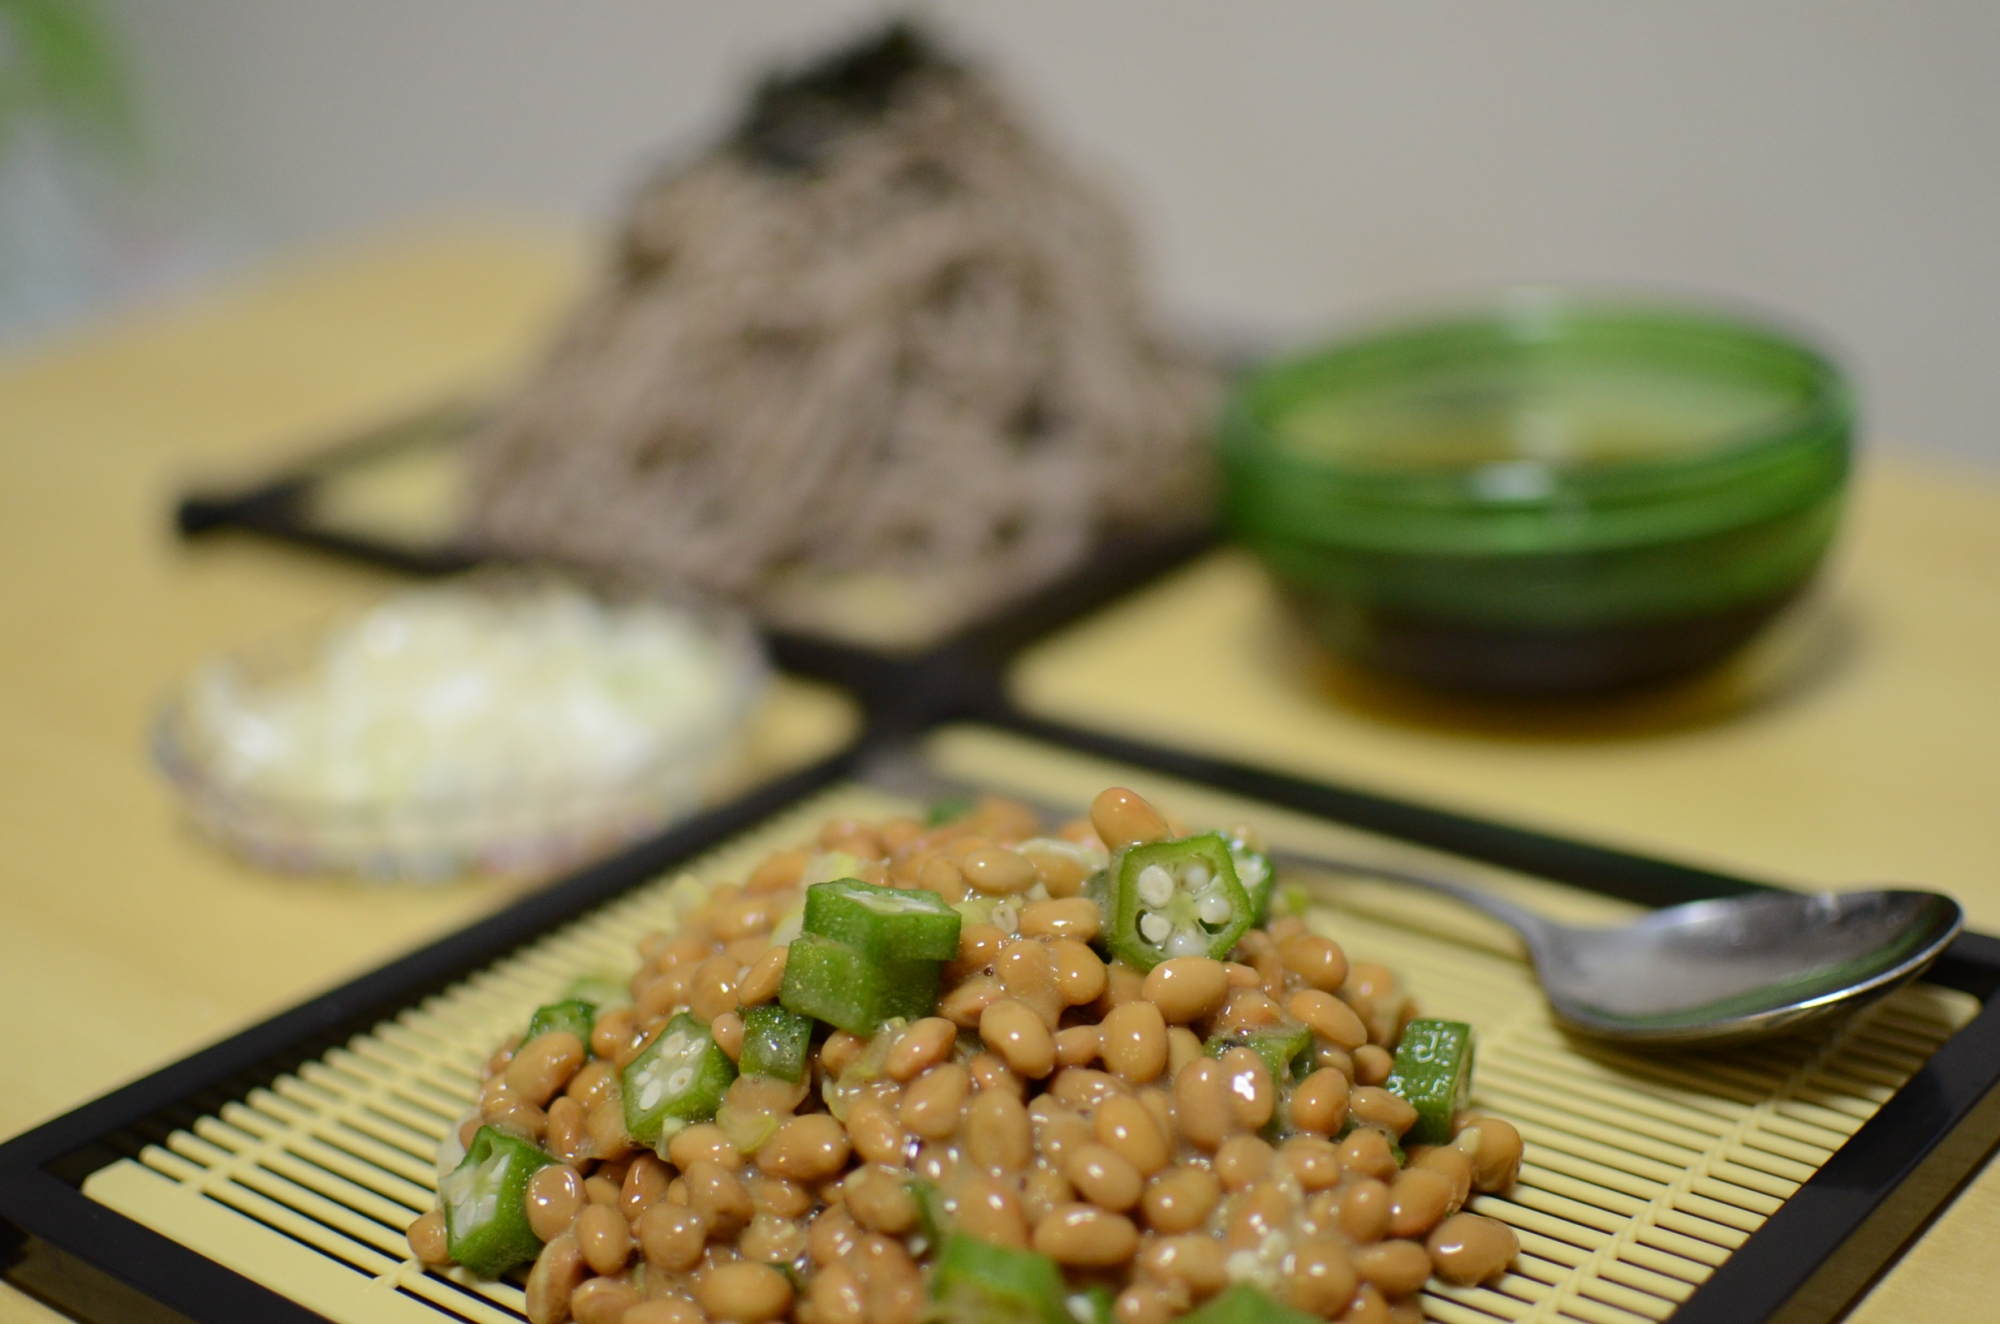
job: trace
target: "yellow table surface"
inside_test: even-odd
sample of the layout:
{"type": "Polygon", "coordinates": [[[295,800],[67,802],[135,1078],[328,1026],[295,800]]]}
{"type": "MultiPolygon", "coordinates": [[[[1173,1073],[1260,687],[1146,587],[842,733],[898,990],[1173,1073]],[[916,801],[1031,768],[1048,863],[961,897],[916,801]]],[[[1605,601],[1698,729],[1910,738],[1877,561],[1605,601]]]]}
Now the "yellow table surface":
{"type": "MultiPolygon", "coordinates": [[[[177,546],[166,524],[172,495],[190,480],[257,474],[283,455],[504,377],[537,345],[579,280],[578,246],[561,236],[461,230],[412,235],[293,263],[232,290],[0,363],[0,584],[9,627],[0,656],[0,851],[0,1136],[14,1133],[500,905],[522,885],[491,880],[421,890],[275,878],[232,863],[189,833],[145,760],[145,723],[163,691],[202,656],[356,608],[393,581],[320,558],[243,541],[177,546]]],[[[1016,672],[1017,694],[1043,711],[1678,857],[1795,881],[1911,878],[1957,891],[1984,927],[2000,927],[2000,818],[1990,804],[2000,761],[2000,488],[1885,466],[1868,474],[1829,592],[1741,669],[1665,698],[1505,717],[1359,680],[1323,666],[1276,611],[1253,566],[1224,554],[1037,650],[1016,672]]],[[[2000,1178],[1989,1173],[1969,1186],[1853,1315],[1867,1321],[2000,1318],[2000,1277],[1984,1247],[2000,1227],[2000,1178]]],[[[852,715],[826,693],[788,683],[766,704],[742,777],[797,761],[844,738],[852,715]]],[[[0,1323],[59,1316],[0,1284],[0,1323]]]]}

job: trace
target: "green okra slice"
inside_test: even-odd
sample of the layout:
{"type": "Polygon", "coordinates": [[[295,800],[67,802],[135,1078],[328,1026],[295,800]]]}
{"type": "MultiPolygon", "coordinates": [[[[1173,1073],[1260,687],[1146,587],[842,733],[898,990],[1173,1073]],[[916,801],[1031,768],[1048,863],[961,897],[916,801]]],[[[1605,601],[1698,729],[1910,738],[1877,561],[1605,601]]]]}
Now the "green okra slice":
{"type": "Polygon", "coordinates": [[[1238,880],[1250,903],[1253,927],[1263,924],[1267,919],[1271,903],[1276,893],[1277,882],[1275,865],[1270,856],[1252,845],[1245,837],[1231,833],[1224,835],[1238,880]]]}
{"type": "Polygon", "coordinates": [[[802,934],[790,944],[779,996],[781,1006],[856,1034],[872,1035],[891,1019],[913,1020],[929,1015],[936,1003],[943,963],[935,960],[873,959],[847,944],[812,934],[802,934]]]}
{"type": "Polygon", "coordinates": [[[1311,1030],[1302,1024],[1288,1021],[1239,1034],[1213,1036],[1203,1045],[1207,1056],[1218,1059],[1231,1048],[1246,1047],[1257,1053],[1265,1062],[1271,1073],[1274,1084],[1281,1088],[1300,1078],[1300,1064],[1306,1061],[1314,1045],[1311,1030]]]}
{"type": "Polygon", "coordinates": [[[1031,1251],[1009,1248],[955,1232],[946,1238],[931,1273],[931,1294],[936,1304],[935,1318],[950,1324],[1074,1324],[1065,1306],[1067,1291],[1062,1271],[1052,1259],[1031,1251]]]}
{"type": "Polygon", "coordinates": [[[626,1132],[638,1143],[655,1147],[691,1123],[711,1120],[738,1070],[717,1043],[706,1026],[686,1011],[672,1018],[623,1072],[621,1083],[626,1132]]]}
{"type": "Polygon", "coordinates": [[[1411,1021],[1403,1033],[1385,1087],[1413,1105],[1419,1117],[1404,1138],[1413,1144],[1449,1144],[1452,1117],[1468,1103],[1474,1058],[1473,1030],[1466,1022],[1420,1019],[1411,1021]]]}
{"type": "Polygon", "coordinates": [[[564,991],[563,999],[579,999],[591,1004],[600,1011],[631,1006],[632,1001],[629,990],[629,979],[600,971],[577,976],[564,991]]]}
{"type": "Polygon", "coordinates": [[[875,886],[852,878],[812,885],[807,889],[802,932],[840,942],[873,959],[949,961],[957,957],[961,918],[940,894],[922,889],[903,889],[875,886]]]}
{"type": "Polygon", "coordinates": [[[526,1044],[546,1033],[561,1031],[573,1034],[588,1050],[597,1012],[595,1004],[579,998],[566,998],[560,1001],[542,1006],[532,1016],[522,1042],[526,1044]]]}
{"type": "Polygon", "coordinates": [[[1210,833],[1184,839],[1132,847],[1113,858],[1105,884],[1109,894],[1101,898],[1108,920],[1106,942],[1112,955],[1144,972],[1173,957],[1202,956],[1225,959],[1252,922],[1252,904],[1238,880],[1229,845],[1220,834],[1210,833]]]}
{"type": "Polygon", "coordinates": [[[738,1064],[741,1074],[771,1076],[795,1083],[802,1080],[807,1069],[813,1025],[812,1018],[774,1003],[747,1009],[743,1015],[745,1034],[738,1064]]]}
{"type": "Polygon", "coordinates": [[[1216,1296],[1199,1308],[1181,1317],[1177,1324],[1318,1324],[1318,1318],[1282,1305],[1257,1289],[1246,1284],[1239,1284],[1216,1296]]]}
{"type": "Polygon", "coordinates": [[[482,1277],[493,1278],[518,1265],[534,1260],[544,1245],[528,1223],[525,1204],[528,1182],[535,1171],[558,1161],[528,1141],[488,1126],[480,1127],[460,1164],[438,1184],[446,1221],[448,1253],[454,1261],[482,1277]]]}

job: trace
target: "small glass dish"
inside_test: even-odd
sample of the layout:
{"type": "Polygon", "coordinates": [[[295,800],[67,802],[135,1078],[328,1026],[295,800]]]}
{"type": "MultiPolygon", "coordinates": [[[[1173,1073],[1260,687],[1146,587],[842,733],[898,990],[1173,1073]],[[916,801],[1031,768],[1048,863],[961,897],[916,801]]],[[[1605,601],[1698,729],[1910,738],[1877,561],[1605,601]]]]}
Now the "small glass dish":
{"type": "Polygon", "coordinates": [[[733,610],[593,597],[548,576],[484,571],[445,585],[401,593],[349,622],[215,659],[196,672],[167,703],[154,728],[152,752],[198,827],[265,869],[432,881],[470,872],[539,873],[578,862],[657,829],[698,806],[709,774],[730,749],[768,674],[762,651],[748,619],[733,610]],[[665,693],[633,695],[669,672],[652,666],[647,646],[672,647],[657,659],[696,687],[678,703],[665,693]],[[286,749],[319,751],[334,772],[286,749]],[[563,647],[543,643],[553,628],[563,647]]]}
{"type": "Polygon", "coordinates": [[[1854,406],[1840,370],[1794,338],[1732,317],[1649,302],[1567,296],[1533,289],[1462,316],[1375,332],[1252,373],[1230,401],[1219,440],[1228,519],[1317,636],[1343,659],[1459,691],[1551,695],[1611,691],[1665,680],[1712,666],[1742,645],[1793,600],[1811,578],[1835,531],[1850,461],[1854,406]]]}

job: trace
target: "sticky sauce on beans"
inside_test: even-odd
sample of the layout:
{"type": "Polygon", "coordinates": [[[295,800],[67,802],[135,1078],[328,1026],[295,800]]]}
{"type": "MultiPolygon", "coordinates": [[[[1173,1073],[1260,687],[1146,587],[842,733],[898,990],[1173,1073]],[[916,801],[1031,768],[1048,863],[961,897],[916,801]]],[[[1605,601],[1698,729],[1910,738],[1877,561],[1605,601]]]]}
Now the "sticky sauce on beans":
{"type": "MultiPolygon", "coordinates": [[[[1357,961],[1305,916],[1275,915],[1225,953],[1175,956],[1145,970],[1112,958],[1096,875],[1116,851],[1168,840],[1184,830],[1133,791],[1112,787],[1094,800],[1089,816],[1051,829],[1025,806],[989,797],[948,821],[830,819],[810,845],[778,852],[683,908],[677,928],[641,939],[629,1006],[603,1007],[593,1023],[508,1044],[489,1058],[459,1138],[489,1124],[542,1147],[555,1161],[528,1178],[522,1214],[542,1249],[527,1271],[524,1307],[533,1324],[622,1320],[623,1324],[921,1324],[932,1310],[927,1279],[940,1228],[1052,1259],[1072,1282],[1109,1288],[1115,1324],[1165,1324],[1240,1280],[1317,1319],[1400,1320],[1429,1278],[1470,1286],[1502,1275],[1520,1247],[1508,1225],[1464,1209],[1477,1193],[1506,1191],[1523,1161],[1521,1135],[1502,1118],[1471,1113],[1404,1155],[1417,1110],[1386,1087],[1399,1034],[1415,1013],[1392,971],[1357,961]],[[620,1073],[681,1013],[702,1022],[730,1060],[748,1064],[754,1028],[784,987],[788,947],[807,880],[842,876],[937,893],[967,916],[932,1013],[867,1036],[817,1027],[802,1080],[741,1076],[710,1121],[674,1122],[651,1148],[626,1135],[620,1073]],[[1270,1030],[1311,1040],[1279,1073],[1254,1046],[1270,1030]]],[[[430,1269],[450,1265],[445,1216],[434,1210],[409,1224],[411,1254],[430,1269]]]]}

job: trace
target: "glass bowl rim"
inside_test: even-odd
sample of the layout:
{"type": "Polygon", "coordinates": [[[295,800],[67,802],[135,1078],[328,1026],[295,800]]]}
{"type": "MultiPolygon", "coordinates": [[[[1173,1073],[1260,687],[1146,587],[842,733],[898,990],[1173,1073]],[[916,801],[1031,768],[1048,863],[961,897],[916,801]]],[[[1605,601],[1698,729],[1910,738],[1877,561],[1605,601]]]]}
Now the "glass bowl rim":
{"type": "Polygon", "coordinates": [[[1324,527],[1344,510],[1420,511],[1457,520],[1588,519],[1594,508],[1631,507],[1651,503],[1696,503],[1747,482],[1774,482],[1793,495],[1779,510],[1823,496],[1843,478],[1857,413],[1851,384],[1835,361],[1803,336],[1772,319],[1713,304],[1649,294],[1568,290],[1533,285],[1432,313],[1379,322],[1310,350],[1274,359],[1245,373],[1225,406],[1216,449],[1233,485],[1250,485],[1275,498],[1274,511],[1236,511],[1273,534],[1341,541],[1324,527]],[[1284,405],[1312,394],[1300,381],[1340,371],[1419,376],[1458,348],[1469,362],[1486,355],[1577,341],[1608,330],[1641,334],[1646,340],[1632,359],[1672,373],[1671,356],[1693,347],[1728,349],[1789,372],[1802,404],[1773,423],[1695,452],[1588,466],[1545,465],[1546,490],[1496,493],[1477,480],[1495,464],[1428,470],[1351,465],[1330,457],[1305,455],[1279,438],[1272,417],[1284,405]],[[1332,506],[1315,516],[1310,505],[1332,506]]]}

